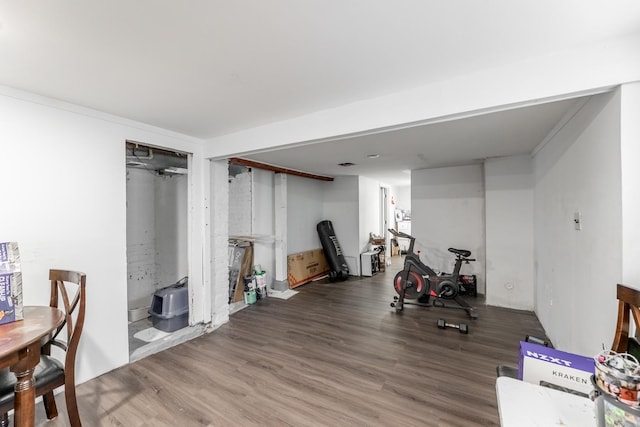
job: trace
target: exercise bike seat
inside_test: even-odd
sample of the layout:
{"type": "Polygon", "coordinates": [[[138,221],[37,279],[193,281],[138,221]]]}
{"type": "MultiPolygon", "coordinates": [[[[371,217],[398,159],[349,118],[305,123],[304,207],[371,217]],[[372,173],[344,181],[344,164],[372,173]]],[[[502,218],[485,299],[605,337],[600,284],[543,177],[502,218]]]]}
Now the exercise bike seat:
{"type": "Polygon", "coordinates": [[[448,251],[465,258],[471,256],[471,251],[462,249],[448,248],[448,251]]]}

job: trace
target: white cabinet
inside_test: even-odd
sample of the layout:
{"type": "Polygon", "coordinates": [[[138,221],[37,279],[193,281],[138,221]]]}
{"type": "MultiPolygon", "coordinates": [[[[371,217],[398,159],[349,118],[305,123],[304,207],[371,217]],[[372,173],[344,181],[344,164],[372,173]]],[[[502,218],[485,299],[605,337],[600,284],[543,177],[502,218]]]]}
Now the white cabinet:
{"type": "Polygon", "coordinates": [[[361,254],[361,276],[372,276],[379,271],[379,259],[377,251],[369,251],[361,254]]]}

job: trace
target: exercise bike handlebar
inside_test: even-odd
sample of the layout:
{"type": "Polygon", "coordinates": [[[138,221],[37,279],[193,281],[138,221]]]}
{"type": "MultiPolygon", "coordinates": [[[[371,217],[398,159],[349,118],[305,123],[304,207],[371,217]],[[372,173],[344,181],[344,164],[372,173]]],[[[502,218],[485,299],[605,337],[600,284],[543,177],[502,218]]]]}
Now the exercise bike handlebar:
{"type": "Polygon", "coordinates": [[[411,239],[415,239],[414,237],[403,232],[400,232],[396,230],[392,229],[388,229],[389,232],[396,237],[411,239]]]}

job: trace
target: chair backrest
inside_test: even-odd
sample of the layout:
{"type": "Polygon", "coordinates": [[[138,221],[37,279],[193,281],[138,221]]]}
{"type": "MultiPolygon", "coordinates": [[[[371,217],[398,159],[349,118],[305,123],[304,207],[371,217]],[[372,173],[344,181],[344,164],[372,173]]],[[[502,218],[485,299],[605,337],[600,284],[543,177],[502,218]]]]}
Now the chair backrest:
{"type": "Polygon", "coordinates": [[[72,271],[51,269],[49,273],[49,278],[51,283],[50,296],[50,306],[58,308],[64,312],[65,318],[64,322],[57,328],[48,344],[44,346],[42,350],[43,354],[49,355],[51,350],[51,345],[55,345],[65,350],[65,370],[70,371],[73,376],[75,368],[75,357],[84,323],[86,302],[85,295],[86,275],[80,272],[72,271]],[[64,328],[67,331],[66,342],[59,340],[58,336],[64,328]]]}
{"type": "Polygon", "coordinates": [[[635,353],[640,353],[640,346],[638,338],[640,323],[640,290],[634,289],[618,283],[617,287],[618,313],[616,329],[613,343],[611,349],[616,352],[621,353],[627,352],[637,357],[639,356],[635,353]],[[632,315],[635,325],[632,337],[630,337],[630,321],[632,315]]]}

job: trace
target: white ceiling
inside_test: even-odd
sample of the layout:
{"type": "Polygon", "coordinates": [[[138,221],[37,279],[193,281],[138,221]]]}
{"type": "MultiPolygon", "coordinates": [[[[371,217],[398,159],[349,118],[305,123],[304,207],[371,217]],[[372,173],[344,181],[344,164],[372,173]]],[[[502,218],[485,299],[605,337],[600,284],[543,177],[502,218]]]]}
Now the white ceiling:
{"type": "Polygon", "coordinates": [[[343,175],[360,175],[380,180],[388,185],[409,185],[410,170],[477,163],[489,158],[531,153],[563,120],[583,104],[583,99],[572,99],[487,114],[462,119],[415,126],[383,132],[351,137],[315,144],[305,145],[244,156],[248,159],[316,174],[332,176],[343,175]],[[347,167],[340,166],[343,161],[355,164],[347,167]]]}
{"type": "MultiPolygon", "coordinates": [[[[348,1],[292,0],[186,0],[95,0],[41,0],[19,1],[0,0],[0,84],[73,103],[200,138],[209,138],[435,82],[516,61],[640,32],[640,2],[636,0],[540,0],[524,3],[511,0],[352,0],[348,1]]],[[[571,105],[564,102],[479,117],[332,142],[329,146],[298,148],[255,156],[264,161],[327,174],[346,173],[335,168],[336,160],[365,164],[364,154],[381,154],[378,159],[365,160],[381,171],[387,164],[402,170],[531,151],[571,105]],[[504,144],[516,136],[521,145],[504,144]],[[319,158],[327,161],[327,167],[317,165],[319,158]]]]}

